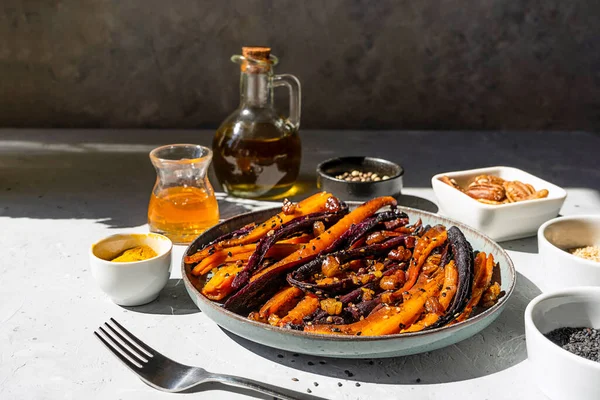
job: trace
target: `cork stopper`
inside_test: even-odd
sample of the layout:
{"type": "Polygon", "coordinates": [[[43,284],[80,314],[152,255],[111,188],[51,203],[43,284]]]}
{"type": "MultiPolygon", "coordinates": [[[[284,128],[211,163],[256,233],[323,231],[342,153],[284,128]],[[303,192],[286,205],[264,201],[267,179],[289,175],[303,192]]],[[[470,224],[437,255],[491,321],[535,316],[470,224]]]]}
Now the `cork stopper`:
{"type": "Polygon", "coordinates": [[[242,47],[242,56],[247,60],[261,61],[264,63],[255,63],[244,61],[241,65],[241,70],[252,73],[265,72],[270,69],[270,55],[271,47],[263,47],[257,46],[255,47],[242,47]]]}
{"type": "Polygon", "coordinates": [[[271,48],[267,47],[242,47],[242,55],[246,58],[255,59],[257,60],[268,61],[269,59],[271,48]]]}

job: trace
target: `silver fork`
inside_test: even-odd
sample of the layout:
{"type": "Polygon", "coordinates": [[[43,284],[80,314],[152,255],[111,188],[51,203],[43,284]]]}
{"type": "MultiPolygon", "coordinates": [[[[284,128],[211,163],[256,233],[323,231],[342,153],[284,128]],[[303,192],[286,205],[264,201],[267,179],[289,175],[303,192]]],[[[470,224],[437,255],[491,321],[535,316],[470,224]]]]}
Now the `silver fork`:
{"type": "Polygon", "coordinates": [[[211,373],[202,368],[189,366],[178,363],[164,356],[144,343],[132,334],[114,319],[110,318],[111,323],[115,325],[117,329],[107,322],[94,333],[110,351],[147,384],[159,390],[170,392],[180,392],[208,382],[217,382],[238,387],[246,388],[284,400],[312,399],[316,400],[320,398],[275,387],[244,378],[230,375],[211,373]]]}

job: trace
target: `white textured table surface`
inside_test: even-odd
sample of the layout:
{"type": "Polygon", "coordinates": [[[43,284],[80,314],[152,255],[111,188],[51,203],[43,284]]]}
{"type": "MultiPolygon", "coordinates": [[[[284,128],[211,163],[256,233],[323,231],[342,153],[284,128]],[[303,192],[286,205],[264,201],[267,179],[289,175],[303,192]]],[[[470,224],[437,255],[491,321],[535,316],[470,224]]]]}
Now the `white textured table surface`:
{"type": "MultiPolygon", "coordinates": [[[[160,399],[177,396],[159,392],[145,385],[103,348],[91,332],[112,316],[159,351],[183,363],[201,365],[212,371],[239,375],[302,392],[311,389],[313,395],[334,399],[396,399],[408,396],[415,399],[544,399],[533,384],[525,349],[523,311],[528,301],[540,292],[538,287],[543,276],[535,238],[503,243],[519,271],[517,287],[504,312],[497,321],[473,338],[444,349],[408,357],[378,360],[339,360],[297,355],[260,346],[226,333],[200,312],[188,298],[180,278],[179,263],[184,247],[177,246],[173,255],[173,270],[170,282],[157,301],[145,306],[127,309],[114,305],[96,287],[88,267],[88,250],[91,243],[112,233],[147,231],[146,225],[134,223],[137,219],[128,215],[146,212],[129,209],[133,197],[146,198],[148,193],[134,194],[128,189],[111,187],[111,174],[125,175],[136,185],[136,167],[125,163],[117,166],[103,163],[103,158],[93,152],[77,162],[65,155],[65,149],[23,141],[11,141],[4,147],[0,139],[0,306],[0,399],[160,399]],[[61,168],[71,170],[69,183],[62,178],[61,168]],[[101,211],[88,213],[88,202],[101,211]]],[[[597,191],[584,188],[568,188],[569,195],[561,214],[600,213],[600,197],[597,191]]],[[[224,390],[222,386],[212,385],[202,391],[178,396],[208,399],[238,399],[254,395],[249,392],[224,390]]],[[[415,198],[434,200],[428,188],[409,188],[404,191],[415,198]]],[[[220,203],[229,215],[252,205],[234,205],[222,199],[220,203]]],[[[129,147],[127,152],[144,154],[148,146],[129,147]]]]}

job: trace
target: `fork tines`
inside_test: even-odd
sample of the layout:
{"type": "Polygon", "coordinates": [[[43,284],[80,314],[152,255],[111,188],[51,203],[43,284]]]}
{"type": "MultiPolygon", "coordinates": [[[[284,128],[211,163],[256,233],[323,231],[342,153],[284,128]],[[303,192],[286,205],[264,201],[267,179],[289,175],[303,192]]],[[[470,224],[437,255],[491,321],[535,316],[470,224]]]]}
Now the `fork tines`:
{"type": "Polygon", "coordinates": [[[116,356],[129,367],[133,369],[138,369],[143,367],[154,355],[155,351],[132,334],[114,319],[110,317],[110,321],[105,323],[100,327],[94,333],[112,353],[116,356]],[[113,327],[114,324],[117,328],[113,327]]]}

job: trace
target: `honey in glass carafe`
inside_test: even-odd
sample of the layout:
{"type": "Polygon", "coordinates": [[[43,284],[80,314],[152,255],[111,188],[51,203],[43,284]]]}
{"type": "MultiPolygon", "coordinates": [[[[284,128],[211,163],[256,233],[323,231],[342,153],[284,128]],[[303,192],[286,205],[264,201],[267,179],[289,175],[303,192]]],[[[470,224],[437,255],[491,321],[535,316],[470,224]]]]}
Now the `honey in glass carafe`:
{"type": "Polygon", "coordinates": [[[243,47],[241,56],[235,55],[231,60],[241,65],[240,96],[240,105],[219,127],[213,140],[214,165],[216,176],[226,192],[234,196],[250,198],[267,198],[279,196],[292,188],[298,176],[301,158],[301,145],[298,133],[300,121],[300,82],[292,75],[274,75],[273,68],[277,63],[277,58],[270,54],[270,48],[262,47],[243,47]],[[279,86],[288,87],[290,100],[289,118],[282,117],[275,109],[273,102],[273,89],[279,86]]]}
{"type": "Polygon", "coordinates": [[[148,209],[148,222],[151,231],[162,234],[170,238],[174,243],[181,244],[189,243],[207,229],[218,223],[219,219],[219,213],[218,204],[212,187],[207,176],[207,171],[211,161],[212,151],[208,148],[198,145],[177,144],[159,147],[150,153],[150,158],[157,172],[157,179],[150,198],[148,209]]]}

